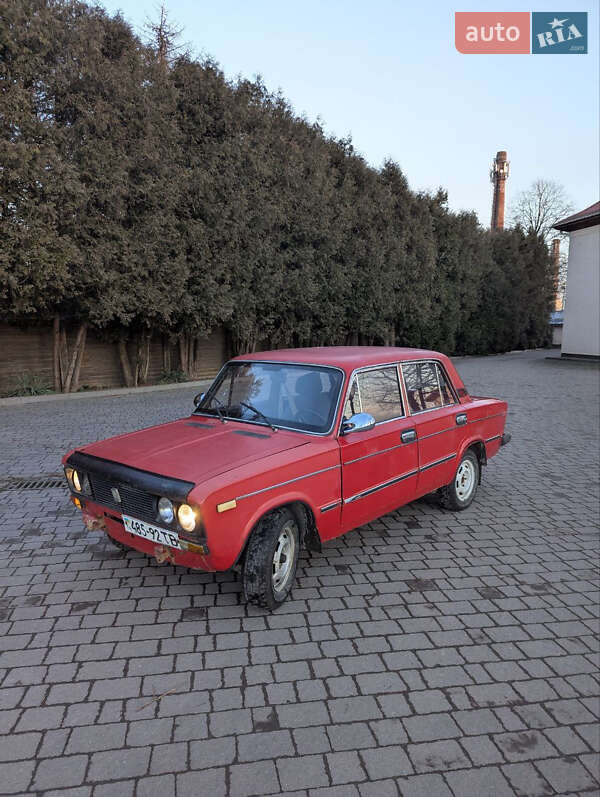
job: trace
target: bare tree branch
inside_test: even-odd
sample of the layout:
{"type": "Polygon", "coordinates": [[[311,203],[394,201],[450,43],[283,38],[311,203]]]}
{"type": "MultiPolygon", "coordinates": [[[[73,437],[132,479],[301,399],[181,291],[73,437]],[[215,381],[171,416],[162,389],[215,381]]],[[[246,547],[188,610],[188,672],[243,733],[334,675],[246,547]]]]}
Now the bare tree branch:
{"type": "Polygon", "coordinates": [[[177,26],[170,21],[167,9],[164,2],[157,9],[158,17],[157,21],[148,20],[144,27],[151,39],[151,43],[156,50],[159,63],[166,67],[174,59],[182,48],[182,45],[178,45],[177,40],[184,29],[177,26]]]}
{"type": "Polygon", "coordinates": [[[519,224],[526,231],[531,231],[542,237],[548,244],[551,238],[559,237],[560,233],[552,228],[553,224],[573,212],[574,207],[567,195],[563,186],[554,180],[538,179],[526,190],[520,193],[511,209],[510,220],[513,225],[519,224]]]}

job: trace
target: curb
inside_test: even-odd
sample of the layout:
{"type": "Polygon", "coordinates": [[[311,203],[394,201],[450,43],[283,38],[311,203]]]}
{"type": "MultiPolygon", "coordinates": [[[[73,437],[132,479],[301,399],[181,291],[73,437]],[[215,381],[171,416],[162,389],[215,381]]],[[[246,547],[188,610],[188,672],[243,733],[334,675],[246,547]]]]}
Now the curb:
{"type": "Polygon", "coordinates": [[[146,386],[134,388],[116,388],[112,389],[83,391],[70,394],[54,393],[37,396],[24,396],[4,398],[0,398],[0,407],[14,407],[26,404],[33,404],[49,402],[77,400],[91,398],[120,397],[180,389],[187,389],[196,391],[207,388],[213,382],[213,379],[165,384],[146,386]]]}
{"type": "Polygon", "coordinates": [[[564,363],[585,364],[598,367],[600,364],[600,359],[596,358],[572,355],[573,356],[564,357],[559,354],[552,354],[545,357],[545,361],[552,361],[556,363],[564,363]]]}

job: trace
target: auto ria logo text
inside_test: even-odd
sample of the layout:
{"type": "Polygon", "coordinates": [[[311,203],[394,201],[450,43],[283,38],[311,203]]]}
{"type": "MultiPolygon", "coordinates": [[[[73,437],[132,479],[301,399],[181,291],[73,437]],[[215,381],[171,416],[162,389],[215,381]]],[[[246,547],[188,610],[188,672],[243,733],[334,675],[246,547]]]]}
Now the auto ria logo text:
{"type": "Polygon", "coordinates": [[[460,52],[466,54],[583,54],[588,53],[587,40],[587,12],[455,12],[455,47],[460,52]]]}

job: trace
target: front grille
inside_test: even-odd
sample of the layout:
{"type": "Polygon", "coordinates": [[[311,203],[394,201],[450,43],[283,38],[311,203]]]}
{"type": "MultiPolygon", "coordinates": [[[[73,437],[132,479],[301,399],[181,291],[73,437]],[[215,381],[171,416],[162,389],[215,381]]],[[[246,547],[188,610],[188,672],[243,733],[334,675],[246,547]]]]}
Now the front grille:
{"type": "Polygon", "coordinates": [[[157,523],[157,496],[137,489],[130,486],[108,481],[105,477],[90,472],[89,476],[94,500],[103,506],[115,509],[120,512],[151,523],[157,523]],[[120,503],[116,501],[112,493],[113,487],[117,488],[121,499],[120,503]]]}

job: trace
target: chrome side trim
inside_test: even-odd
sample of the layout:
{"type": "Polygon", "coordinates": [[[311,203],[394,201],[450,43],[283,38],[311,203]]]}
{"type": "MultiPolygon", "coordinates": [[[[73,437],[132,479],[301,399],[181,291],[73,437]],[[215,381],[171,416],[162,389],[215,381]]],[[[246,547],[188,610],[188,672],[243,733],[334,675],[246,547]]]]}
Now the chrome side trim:
{"type": "Polygon", "coordinates": [[[419,467],[419,472],[422,472],[441,464],[442,464],[456,458],[456,453],[451,455],[447,456],[438,460],[431,462],[426,465],[419,467]]]}
{"type": "Polygon", "coordinates": [[[257,490],[240,496],[236,496],[235,500],[238,501],[281,487],[330,471],[341,468],[341,465],[336,465],[325,468],[306,474],[257,490]]]}
{"type": "Polygon", "coordinates": [[[422,440],[420,441],[430,438],[447,432],[456,430],[456,426],[454,426],[426,435],[422,436],[418,439],[422,440]]]}
{"type": "Polygon", "coordinates": [[[345,466],[359,462],[381,454],[387,453],[394,450],[411,444],[412,443],[403,443],[378,451],[368,454],[362,456],[344,463],[342,464],[345,466]]]}
{"type": "Polygon", "coordinates": [[[432,412],[441,410],[446,409],[449,407],[453,407],[457,406],[458,402],[452,404],[448,404],[417,411],[411,411],[410,416],[413,417],[418,416],[432,412]]]}
{"type": "Polygon", "coordinates": [[[486,439],[484,443],[488,443],[497,439],[501,439],[501,435],[499,434],[497,435],[496,435],[486,439]]]}
{"type": "Polygon", "coordinates": [[[380,421],[376,421],[376,426],[380,426],[395,421],[405,419],[406,417],[405,415],[401,415],[396,417],[390,418],[380,421]]]}
{"type": "Polygon", "coordinates": [[[487,420],[498,417],[505,417],[507,413],[496,413],[496,414],[485,416],[481,418],[477,419],[469,420],[468,422],[469,424],[478,423],[482,421],[487,420]]]}
{"type": "Polygon", "coordinates": [[[342,502],[341,500],[338,500],[326,506],[320,508],[321,513],[324,513],[336,508],[336,507],[340,506],[342,502]]]}
{"type": "Polygon", "coordinates": [[[349,497],[344,500],[344,505],[368,496],[380,490],[395,484],[410,477],[456,458],[456,454],[452,454],[441,459],[437,460],[415,470],[410,471],[392,479],[349,497]]]}
{"type": "MultiPolygon", "coordinates": [[[[418,437],[420,441],[451,431],[456,431],[457,427],[456,425],[442,430],[418,437]]],[[[485,416],[481,418],[467,421],[467,424],[472,424],[497,417],[504,417],[507,413],[499,413],[493,415],[485,416]]],[[[433,411],[432,409],[443,409],[451,405],[446,405],[442,407],[433,408],[430,410],[425,410],[421,413],[433,411]]]]}
{"type": "Polygon", "coordinates": [[[372,494],[380,490],[393,485],[412,476],[418,475],[418,470],[413,470],[378,485],[356,494],[344,500],[344,504],[348,504],[372,494]]]}
{"type": "MultiPolygon", "coordinates": [[[[454,431],[458,428],[454,426],[426,435],[422,436],[409,443],[405,443],[387,448],[380,451],[374,452],[344,463],[344,466],[356,463],[380,454],[383,454],[404,446],[409,445],[416,442],[425,440],[448,432],[454,431]]],[[[499,417],[497,414],[472,421],[468,421],[468,423],[476,423],[490,418],[499,417]]],[[[500,435],[498,435],[485,441],[485,443],[500,437],[500,435]]]]}

